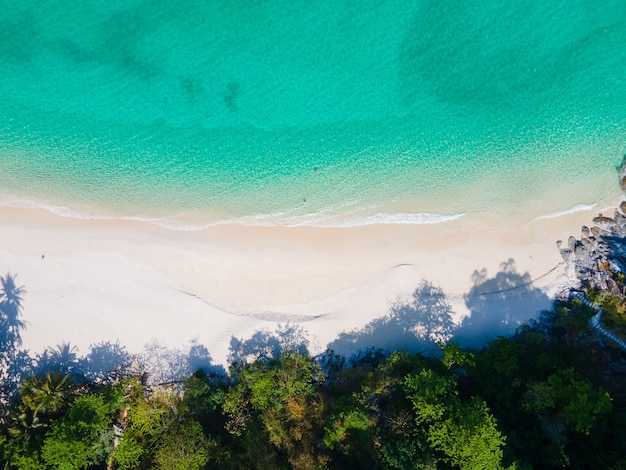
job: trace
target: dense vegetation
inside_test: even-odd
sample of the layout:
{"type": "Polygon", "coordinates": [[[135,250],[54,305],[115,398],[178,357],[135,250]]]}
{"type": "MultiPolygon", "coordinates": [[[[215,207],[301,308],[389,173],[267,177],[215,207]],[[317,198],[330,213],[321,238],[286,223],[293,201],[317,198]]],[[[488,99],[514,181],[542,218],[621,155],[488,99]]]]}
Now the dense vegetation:
{"type": "MultiPolygon", "coordinates": [[[[513,338],[498,337],[481,350],[465,350],[452,340],[440,345],[440,354],[432,356],[366,349],[348,359],[331,351],[311,358],[302,342],[282,343],[282,347],[259,349],[248,355],[234,347],[229,373],[214,367],[203,367],[201,359],[208,354],[195,344],[186,357],[187,365],[198,370],[182,380],[162,368],[149,375],[139,358],[131,356],[119,344],[94,344],[87,355],[79,358],[67,343],[33,358],[20,348],[22,290],[10,274],[3,278],[0,293],[2,409],[0,417],[0,460],[6,469],[201,469],[205,468],[246,469],[302,469],[331,468],[403,469],[456,468],[466,469],[529,468],[623,468],[626,457],[626,420],[625,353],[591,329],[588,321],[595,312],[576,299],[556,304],[554,310],[521,327],[513,338]]],[[[626,302],[619,294],[595,291],[588,294],[604,306],[612,329],[623,331],[626,302]]],[[[171,367],[172,362],[153,349],[150,355],[171,367]]],[[[259,344],[274,344],[267,336],[259,344]]],[[[286,326],[281,333],[295,333],[286,326]]]]}

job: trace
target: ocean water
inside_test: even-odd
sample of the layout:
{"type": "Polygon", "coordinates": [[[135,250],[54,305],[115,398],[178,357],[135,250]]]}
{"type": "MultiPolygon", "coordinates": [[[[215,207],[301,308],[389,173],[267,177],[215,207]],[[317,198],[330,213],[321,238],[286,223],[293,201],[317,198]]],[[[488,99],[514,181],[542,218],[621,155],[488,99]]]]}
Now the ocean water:
{"type": "Polygon", "coordinates": [[[435,0],[309,2],[300,0],[85,1],[0,0],[0,205],[44,205],[69,215],[146,218],[185,228],[229,221],[256,224],[356,225],[366,223],[425,223],[449,220],[470,213],[547,215],[587,205],[619,193],[616,166],[620,165],[626,148],[626,5],[622,0],[566,1],[544,0],[443,2],[435,0]]]}

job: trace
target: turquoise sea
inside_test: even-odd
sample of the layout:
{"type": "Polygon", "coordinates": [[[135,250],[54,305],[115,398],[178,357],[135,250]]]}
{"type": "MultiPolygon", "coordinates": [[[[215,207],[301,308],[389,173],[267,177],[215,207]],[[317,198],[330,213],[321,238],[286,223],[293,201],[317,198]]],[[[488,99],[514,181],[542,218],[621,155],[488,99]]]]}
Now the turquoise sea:
{"type": "Polygon", "coordinates": [[[525,214],[532,218],[601,200],[619,191],[615,167],[620,164],[626,147],[626,9],[624,0],[413,1],[185,0],[178,2],[126,0],[92,1],[0,0],[0,205],[42,205],[73,215],[158,219],[171,225],[200,226],[223,221],[270,224],[348,225],[376,222],[416,223],[438,221],[468,213],[525,214]]]}

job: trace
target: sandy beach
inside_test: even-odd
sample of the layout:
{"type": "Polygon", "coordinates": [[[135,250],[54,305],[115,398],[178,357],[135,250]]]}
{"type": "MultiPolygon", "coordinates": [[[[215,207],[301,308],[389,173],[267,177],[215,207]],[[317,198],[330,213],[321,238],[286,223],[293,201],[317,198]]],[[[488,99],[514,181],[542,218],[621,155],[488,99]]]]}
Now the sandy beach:
{"type": "Polygon", "coordinates": [[[485,215],[466,216],[454,221],[428,225],[376,225],[348,228],[216,226],[197,231],[177,231],[138,221],[85,220],[58,216],[43,209],[0,207],[0,273],[13,273],[25,288],[23,319],[28,323],[23,335],[23,345],[33,353],[67,341],[84,353],[92,343],[118,340],[131,352],[137,352],[153,338],[168,346],[185,347],[193,339],[207,348],[216,363],[226,363],[232,338],[247,339],[260,330],[272,330],[287,323],[301,326],[309,339],[312,353],[329,347],[347,354],[363,346],[412,347],[408,339],[453,335],[466,344],[477,345],[499,334],[511,334],[520,323],[550,306],[552,296],[571,281],[565,275],[556,242],[579,234],[580,227],[600,212],[611,213],[619,200],[558,216],[536,220],[510,229],[501,221],[485,215]],[[441,328],[441,314],[455,323],[457,330],[441,328]],[[431,330],[420,314],[438,322],[431,330]],[[422,298],[435,293],[438,303],[422,298]]]}

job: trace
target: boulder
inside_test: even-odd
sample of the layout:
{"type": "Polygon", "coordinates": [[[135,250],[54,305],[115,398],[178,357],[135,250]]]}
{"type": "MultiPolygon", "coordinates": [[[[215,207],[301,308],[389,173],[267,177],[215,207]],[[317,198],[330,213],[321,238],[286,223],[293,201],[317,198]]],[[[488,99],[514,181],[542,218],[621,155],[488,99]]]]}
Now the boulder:
{"type": "Polygon", "coordinates": [[[564,260],[564,261],[568,262],[572,257],[573,253],[571,250],[566,248],[567,249],[564,249],[560,250],[561,255],[564,260]]]}
{"type": "Polygon", "coordinates": [[[600,215],[592,219],[595,224],[601,228],[605,229],[610,231],[613,227],[615,224],[615,220],[609,217],[606,217],[601,214],[600,215]]]}
{"type": "MultiPolygon", "coordinates": [[[[565,262],[567,275],[576,279],[583,284],[602,289],[618,289],[617,284],[612,281],[610,273],[626,272],[626,200],[620,204],[620,210],[614,210],[612,218],[600,214],[593,219],[594,226],[582,226],[580,239],[569,237],[566,244],[559,240],[557,246],[565,262]]],[[[621,178],[626,178],[626,166],[622,168],[621,178]]]]}
{"type": "Polygon", "coordinates": [[[594,226],[590,229],[594,237],[599,238],[603,236],[611,235],[611,232],[597,226],[594,226]]]}
{"type": "Polygon", "coordinates": [[[571,236],[568,239],[568,246],[569,250],[573,252],[575,250],[576,244],[577,241],[575,237],[571,236]]]}

